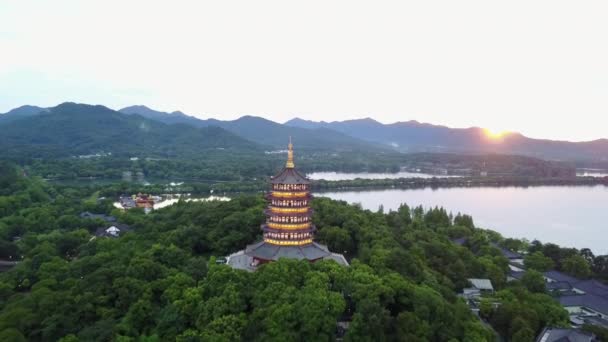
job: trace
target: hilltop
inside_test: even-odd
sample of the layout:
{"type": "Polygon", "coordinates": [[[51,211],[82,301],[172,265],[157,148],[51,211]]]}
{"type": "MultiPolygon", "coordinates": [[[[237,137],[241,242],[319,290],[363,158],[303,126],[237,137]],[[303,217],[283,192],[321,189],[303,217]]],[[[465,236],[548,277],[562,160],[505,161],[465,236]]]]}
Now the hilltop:
{"type": "Polygon", "coordinates": [[[203,127],[199,128],[183,124],[169,125],[135,115],[128,116],[103,106],[96,106],[72,103],[64,103],[33,115],[22,115],[17,119],[6,120],[15,114],[7,113],[7,118],[0,125],[0,145],[7,154],[18,154],[22,157],[62,157],[103,153],[110,153],[116,155],[126,155],[139,154],[160,157],[184,156],[211,149],[257,149],[262,147],[218,127],[203,127]]]}
{"type": "Polygon", "coordinates": [[[288,126],[312,129],[324,128],[334,130],[359,139],[394,147],[403,152],[441,152],[464,153],[493,153],[526,155],[546,159],[576,161],[608,161],[608,139],[602,139],[585,142],[578,142],[558,141],[530,138],[518,133],[506,133],[500,136],[492,137],[483,128],[475,127],[461,129],[410,121],[384,124],[370,118],[343,121],[325,122],[308,121],[299,118],[295,118],[284,123],[288,126]]]}

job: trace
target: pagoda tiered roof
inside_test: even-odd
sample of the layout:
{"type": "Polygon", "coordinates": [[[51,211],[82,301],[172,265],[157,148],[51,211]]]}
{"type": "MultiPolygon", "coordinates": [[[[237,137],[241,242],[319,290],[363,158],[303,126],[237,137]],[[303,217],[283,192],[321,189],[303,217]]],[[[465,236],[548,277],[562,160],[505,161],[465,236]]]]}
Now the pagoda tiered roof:
{"type": "Polygon", "coordinates": [[[312,261],[327,257],[331,255],[331,253],[326,246],[313,242],[305,245],[297,246],[282,246],[266,243],[263,241],[252,245],[249,245],[245,251],[246,254],[262,260],[273,261],[277,260],[280,258],[292,258],[302,260],[307,260],[312,261]]]}
{"type": "Polygon", "coordinates": [[[314,262],[321,259],[331,259],[343,265],[349,265],[344,256],[330,252],[327,247],[313,241],[316,228],[312,221],[313,211],[310,207],[311,198],[310,189],[311,182],[294,168],[292,144],[290,140],[288,152],[288,159],[286,165],[279,174],[271,179],[271,189],[266,195],[268,205],[264,212],[268,219],[261,226],[263,233],[263,241],[250,245],[246,249],[228,257],[228,263],[235,268],[254,270],[259,264],[277,260],[281,258],[289,258],[314,262]]]}
{"type": "Polygon", "coordinates": [[[271,179],[271,184],[309,184],[311,183],[305,176],[300,173],[294,168],[285,167],[280,173],[271,179]]]}

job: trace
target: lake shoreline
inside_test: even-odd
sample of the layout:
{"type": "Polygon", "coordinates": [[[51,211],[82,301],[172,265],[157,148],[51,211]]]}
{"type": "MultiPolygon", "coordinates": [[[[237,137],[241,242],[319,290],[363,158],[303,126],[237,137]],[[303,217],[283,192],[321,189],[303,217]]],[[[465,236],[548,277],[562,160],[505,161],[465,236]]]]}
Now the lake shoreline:
{"type": "MultiPolygon", "coordinates": [[[[430,188],[434,189],[449,188],[498,187],[574,186],[592,186],[601,185],[608,186],[608,177],[543,178],[502,176],[500,177],[456,177],[444,178],[440,177],[424,178],[417,177],[403,178],[369,179],[337,180],[333,181],[321,180],[312,180],[313,189],[317,192],[333,191],[373,190],[392,189],[419,189],[430,188]]],[[[100,189],[105,188],[109,185],[120,185],[120,191],[135,193],[139,192],[152,194],[173,193],[209,194],[210,192],[227,194],[232,193],[254,193],[268,190],[267,179],[257,179],[259,180],[207,183],[185,183],[178,185],[170,185],[168,181],[150,184],[130,182],[105,180],[98,183],[93,182],[81,184],[80,186],[100,189]]],[[[64,184],[58,182],[48,181],[58,186],[75,186],[71,182],[64,184]]]]}
{"type": "Polygon", "coordinates": [[[388,189],[316,191],[313,195],[360,205],[364,209],[376,211],[382,208],[385,212],[398,209],[400,205],[405,203],[411,207],[421,206],[425,209],[441,207],[454,215],[458,213],[470,215],[475,218],[475,226],[496,231],[506,237],[555,243],[561,246],[581,249],[589,248],[598,255],[608,255],[608,236],[605,232],[605,222],[608,222],[608,212],[604,209],[608,199],[608,187],[600,185],[590,186],[546,186],[525,187],[470,187],[402,189],[388,189]]]}
{"type": "Polygon", "coordinates": [[[448,188],[503,187],[518,187],[553,186],[594,186],[601,185],[608,186],[608,177],[546,178],[501,177],[455,177],[453,178],[411,178],[389,179],[363,179],[332,181],[313,181],[313,186],[315,190],[321,192],[326,191],[350,191],[360,189],[419,189],[430,188],[435,189],[448,188]]]}

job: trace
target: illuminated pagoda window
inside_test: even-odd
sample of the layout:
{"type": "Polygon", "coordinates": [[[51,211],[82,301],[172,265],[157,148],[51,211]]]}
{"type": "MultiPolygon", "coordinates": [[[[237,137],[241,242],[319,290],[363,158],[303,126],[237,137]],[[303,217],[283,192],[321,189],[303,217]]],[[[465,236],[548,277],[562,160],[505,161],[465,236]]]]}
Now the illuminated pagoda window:
{"type": "Polygon", "coordinates": [[[269,191],[266,196],[268,203],[265,213],[267,218],[265,223],[261,227],[263,234],[263,241],[249,246],[244,250],[227,257],[227,263],[234,268],[254,270],[258,265],[283,258],[293,258],[312,262],[323,259],[331,259],[343,265],[349,265],[343,255],[330,252],[326,246],[314,242],[314,234],[316,229],[312,221],[313,212],[310,207],[311,193],[311,182],[303,175],[297,171],[294,161],[293,145],[289,140],[287,162],[281,172],[271,179],[269,191]]]}

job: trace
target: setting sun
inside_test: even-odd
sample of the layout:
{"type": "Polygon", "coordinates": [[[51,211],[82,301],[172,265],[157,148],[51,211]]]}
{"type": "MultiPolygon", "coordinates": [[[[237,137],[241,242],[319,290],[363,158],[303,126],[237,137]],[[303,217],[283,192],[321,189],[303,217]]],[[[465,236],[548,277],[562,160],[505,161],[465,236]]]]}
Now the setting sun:
{"type": "Polygon", "coordinates": [[[497,131],[485,128],[484,130],[484,134],[489,138],[495,140],[501,139],[505,137],[505,136],[509,134],[509,132],[505,131],[497,131]]]}

